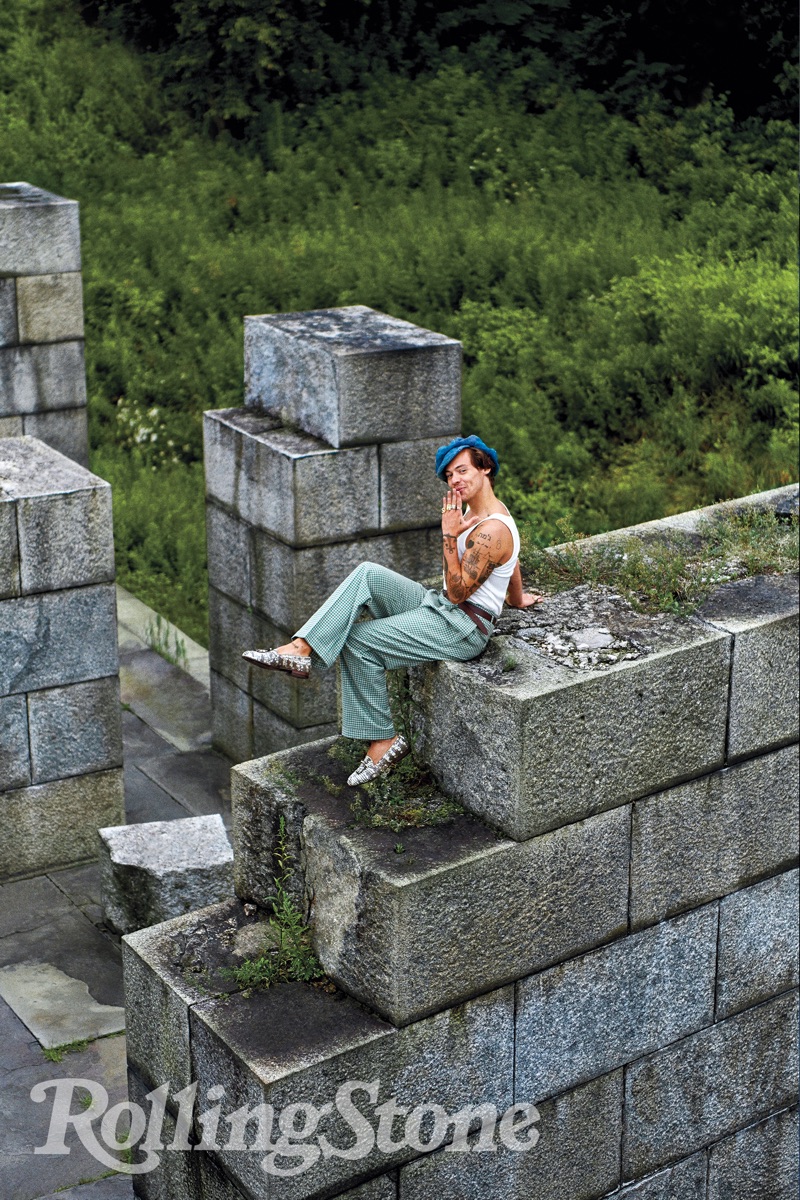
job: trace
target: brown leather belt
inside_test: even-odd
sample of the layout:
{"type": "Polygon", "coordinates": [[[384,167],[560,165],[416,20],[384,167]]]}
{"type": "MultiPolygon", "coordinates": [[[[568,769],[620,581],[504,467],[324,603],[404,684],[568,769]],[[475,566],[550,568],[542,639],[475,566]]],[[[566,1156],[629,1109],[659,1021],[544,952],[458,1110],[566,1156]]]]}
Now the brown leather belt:
{"type": "Polygon", "coordinates": [[[494,627],[498,619],[496,615],[485,609],[468,601],[464,601],[456,605],[473,621],[481,633],[488,635],[494,631],[494,627]]]}

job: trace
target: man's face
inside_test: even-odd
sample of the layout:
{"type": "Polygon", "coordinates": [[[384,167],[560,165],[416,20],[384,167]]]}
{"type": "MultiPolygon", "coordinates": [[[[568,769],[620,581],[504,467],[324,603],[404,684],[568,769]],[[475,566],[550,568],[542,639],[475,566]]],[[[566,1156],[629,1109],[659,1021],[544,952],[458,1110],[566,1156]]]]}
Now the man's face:
{"type": "Polygon", "coordinates": [[[456,492],[461,503],[468,503],[483,487],[489,473],[487,469],[476,468],[473,464],[469,450],[465,449],[458,454],[448,465],[445,472],[447,486],[456,492]]]}

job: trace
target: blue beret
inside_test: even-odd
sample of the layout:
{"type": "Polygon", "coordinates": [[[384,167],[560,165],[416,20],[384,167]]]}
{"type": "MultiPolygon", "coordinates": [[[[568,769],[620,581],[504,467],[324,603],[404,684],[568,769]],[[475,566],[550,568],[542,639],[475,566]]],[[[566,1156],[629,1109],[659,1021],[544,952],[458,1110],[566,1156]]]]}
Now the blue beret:
{"type": "Polygon", "coordinates": [[[445,470],[451,461],[464,449],[473,448],[484,451],[491,459],[495,468],[495,475],[499,473],[500,468],[499,461],[496,451],[488,446],[477,435],[471,435],[465,438],[459,436],[446,445],[439,448],[436,453],[435,467],[437,476],[445,482],[445,470]]]}

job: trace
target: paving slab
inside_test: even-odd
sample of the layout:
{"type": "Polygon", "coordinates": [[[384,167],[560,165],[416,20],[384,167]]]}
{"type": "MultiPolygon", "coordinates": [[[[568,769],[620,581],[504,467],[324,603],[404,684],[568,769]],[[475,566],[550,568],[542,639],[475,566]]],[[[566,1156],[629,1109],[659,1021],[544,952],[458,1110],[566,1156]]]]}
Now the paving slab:
{"type": "Polygon", "coordinates": [[[159,735],[144,721],[133,712],[123,708],[122,717],[122,732],[124,759],[126,763],[163,754],[176,754],[175,747],[159,735]]]}
{"type": "Polygon", "coordinates": [[[7,935],[0,940],[0,967],[24,963],[48,963],[62,970],[72,978],[81,980],[90,987],[92,995],[99,1003],[120,1006],[124,1005],[120,951],[113,941],[104,935],[78,910],[62,897],[68,908],[52,916],[48,923],[7,935]]]}
{"type": "Polygon", "coordinates": [[[160,820],[184,819],[187,814],[186,809],[132,764],[127,764],[124,769],[125,807],[125,818],[127,825],[160,820]]]}
{"type": "Polygon", "coordinates": [[[95,1182],[84,1184],[42,1197],[41,1200],[134,1200],[134,1195],[131,1177],[127,1175],[115,1175],[104,1179],[100,1179],[95,1182]]]}
{"type": "Polygon", "coordinates": [[[87,984],[76,979],[48,963],[24,962],[0,968],[0,995],[9,1005],[45,1048],[54,1048],[82,1040],[91,1040],[125,1030],[125,1007],[99,1004],[93,997],[87,984]]]}
{"type": "Polygon", "coordinates": [[[224,755],[208,750],[169,755],[162,755],[138,761],[137,766],[140,771],[165,791],[172,799],[183,805],[187,812],[195,816],[222,815],[226,825],[230,825],[230,762],[224,755]]]}
{"type": "Polygon", "coordinates": [[[46,1144],[53,1106],[54,1088],[47,1090],[43,1102],[31,1100],[31,1088],[52,1080],[79,1079],[101,1083],[109,1094],[109,1107],[127,1098],[125,1037],[117,1036],[96,1040],[80,1053],[67,1054],[56,1064],[41,1057],[39,1065],[15,1071],[5,1078],[0,1094],[0,1195],[5,1200],[32,1200],[101,1177],[109,1168],[97,1161],[83,1145],[73,1128],[68,1128],[64,1141],[69,1154],[51,1155],[34,1154],[34,1148],[46,1144]]]}
{"type": "Polygon", "coordinates": [[[102,924],[101,881],[100,864],[95,861],[84,865],[50,873],[50,879],[94,925],[102,924]]]}
{"type": "Polygon", "coordinates": [[[21,935],[28,931],[35,930],[70,912],[71,906],[66,896],[44,875],[35,878],[8,882],[3,886],[0,901],[0,943],[10,935],[21,935]]]}
{"type": "Polygon", "coordinates": [[[139,600],[117,583],[116,587],[117,603],[118,633],[120,649],[150,649],[149,631],[159,619],[165,637],[171,646],[175,644],[175,638],[184,648],[186,657],[183,670],[209,691],[209,679],[208,651],[139,600]]]}
{"type": "Polygon", "coordinates": [[[126,705],[161,737],[180,751],[196,750],[211,745],[211,707],[209,694],[202,684],[151,650],[125,650],[120,655],[121,702],[126,705]]]}
{"type": "Polygon", "coordinates": [[[16,1070],[40,1066],[42,1061],[42,1048],[32,1033],[5,1001],[0,998],[0,1046],[2,1046],[2,1058],[0,1062],[0,1079],[5,1083],[5,1077],[16,1070]]]}

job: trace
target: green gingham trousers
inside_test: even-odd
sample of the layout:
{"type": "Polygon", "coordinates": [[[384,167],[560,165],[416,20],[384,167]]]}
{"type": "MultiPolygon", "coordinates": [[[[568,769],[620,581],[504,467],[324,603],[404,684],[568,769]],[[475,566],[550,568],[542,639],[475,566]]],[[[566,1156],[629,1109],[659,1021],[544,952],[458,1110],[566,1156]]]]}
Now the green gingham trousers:
{"type": "Polygon", "coordinates": [[[491,635],[483,634],[463,611],[452,604],[441,594],[376,563],[364,562],[351,573],[294,636],[307,640],[317,658],[329,668],[339,659],[341,671],[342,705],[342,734],[350,738],[376,741],[392,737],[395,731],[390,711],[385,670],[443,659],[466,661],[481,653],[491,635]],[[365,608],[373,620],[357,620],[365,608]]]}

